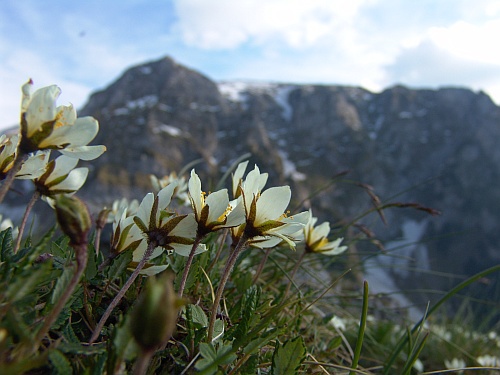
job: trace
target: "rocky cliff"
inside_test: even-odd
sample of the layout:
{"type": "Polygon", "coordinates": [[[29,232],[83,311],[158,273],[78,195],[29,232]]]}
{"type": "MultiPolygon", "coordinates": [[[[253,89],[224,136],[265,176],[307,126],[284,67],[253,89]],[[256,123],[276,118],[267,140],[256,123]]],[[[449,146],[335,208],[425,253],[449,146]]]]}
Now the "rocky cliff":
{"type": "MultiPolygon", "coordinates": [[[[386,226],[374,214],[361,221],[385,242],[388,255],[378,262],[391,266],[392,277],[406,289],[447,288],[457,283],[457,276],[469,275],[500,262],[500,146],[500,110],[487,95],[460,88],[444,88],[437,90],[415,90],[397,85],[377,94],[358,87],[230,82],[218,83],[167,58],[131,68],[107,88],[92,95],[79,115],[93,115],[102,127],[95,144],[105,144],[109,151],[91,165],[93,169],[82,195],[96,203],[105,203],[122,196],[139,198],[150,189],[148,174],[153,173],[160,176],[179,169],[196,158],[204,160],[195,168],[212,182],[241,155],[251,152],[251,160],[270,173],[272,182],[291,184],[295,201],[314,208],[315,214],[341,226],[372,207],[372,201],[365,189],[351,182],[359,181],[372,186],[381,201],[417,202],[441,211],[441,216],[433,217],[411,209],[385,210],[386,226]],[[351,173],[336,179],[332,186],[333,177],[346,169],[351,173]]],[[[483,291],[498,293],[499,288],[493,279],[485,281],[483,291]]],[[[360,241],[355,246],[361,254],[376,248],[360,241]]],[[[356,228],[349,233],[356,236],[356,228]]]]}

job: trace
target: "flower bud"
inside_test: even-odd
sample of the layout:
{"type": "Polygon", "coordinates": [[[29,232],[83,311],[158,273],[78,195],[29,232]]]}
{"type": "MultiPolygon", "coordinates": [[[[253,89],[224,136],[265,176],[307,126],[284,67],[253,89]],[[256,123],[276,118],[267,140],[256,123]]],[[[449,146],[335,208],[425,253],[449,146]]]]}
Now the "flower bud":
{"type": "Polygon", "coordinates": [[[87,236],[92,224],[91,221],[88,209],[84,202],[74,196],[59,195],[55,199],[55,208],[57,220],[61,229],[70,239],[70,243],[73,245],[85,245],[88,243],[87,236]]]}
{"type": "Polygon", "coordinates": [[[173,332],[177,321],[179,308],[182,304],[181,299],[179,299],[174,291],[172,274],[165,272],[162,276],[156,277],[150,277],[135,306],[132,312],[131,325],[131,331],[136,341],[144,351],[150,351],[155,349],[160,345],[168,340],[173,332]]]}

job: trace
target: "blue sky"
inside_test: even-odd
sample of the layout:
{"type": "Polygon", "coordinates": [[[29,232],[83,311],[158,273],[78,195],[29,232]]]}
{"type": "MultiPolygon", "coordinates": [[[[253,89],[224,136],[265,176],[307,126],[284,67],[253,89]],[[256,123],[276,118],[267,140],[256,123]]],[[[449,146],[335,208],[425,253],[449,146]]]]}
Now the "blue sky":
{"type": "Polygon", "coordinates": [[[0,128],[16,124],[19,116],[20,86],[32,77],[36,88],[55,83],[63,89],[59,104],[71,102],[78,108],[83,105],[91,92],[105,87],[114,80],[128,67],[167,55],[215,80],[257,80],[302,83],[344,84],[362,86],[376,92],[395,84],[403,84],[413,87],[463,86],[486,92],[500,104],[500,0],[256,0],[74,0],[1,0],[0,6],[0,128]]]}

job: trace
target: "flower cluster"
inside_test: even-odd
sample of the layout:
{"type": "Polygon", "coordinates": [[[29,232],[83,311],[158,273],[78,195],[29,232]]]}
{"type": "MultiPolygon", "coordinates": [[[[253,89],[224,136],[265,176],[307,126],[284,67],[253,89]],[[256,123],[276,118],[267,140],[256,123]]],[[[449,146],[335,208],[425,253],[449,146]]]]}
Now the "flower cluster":
{"type": "Polygon", "coordinates": [[[97,120],[91,117],[78,118],[75,110],[72,105],[66,106],[57,106],[56,102],[61,90],[54,85],[39,89],[31,93],[33,83],[31,80],[22,87],[21,118],[19,132],[10,136],[0,135],[0,180],[4,181],[0,189],[0,202],[2,201],[14,179],[20,179],[31,180],[34,184],[35,192],[31,201],[28,206],[19,229],[19,237],[15,252],[18,250],[26,221],[31,209],[40,195],[54,208],[59,197],[72,195],[82,187],[86,180],[88,173],[88,168],[76,168],[79,160],[92,160],[98,157],[106,150],[105,145],[91,146],[87,145],[96,137],[99,127],[97,120]],[[62,155],[51,159],[51,150],[58,150],[62,155]]]}
{"type": "Polygon", "coordinates": [[[22,87],[21,122],[21,140],[18,149],[27,154],[39,150],[56,149],[64,154],[84,160],[92,160],[98,157],[107,149],[103,146],[88,146],[98,133],[99,126],[97,120],[91,117],[77,118],[76,112],[73,106],[56,106],[56,102],[61,92],[60,88],[54,85],[42,88],[31,94],[33,84],[31,80],[22,87]]]}

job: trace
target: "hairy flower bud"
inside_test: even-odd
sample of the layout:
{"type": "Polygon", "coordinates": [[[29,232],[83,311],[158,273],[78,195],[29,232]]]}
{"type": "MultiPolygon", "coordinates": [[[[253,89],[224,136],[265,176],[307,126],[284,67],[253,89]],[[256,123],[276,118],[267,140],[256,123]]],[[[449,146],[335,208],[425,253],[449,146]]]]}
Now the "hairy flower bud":
{"type": "Polygon", "coordinates": [[[165,273],[161,276],[157,277],[150,277],[146,286],[139,298],[132,313],[131,326],[132,333],[136,341],[144,351],[148,351],[153,350],[170,338],[174,330],[177,320],[179,307],[182,305],[182,300],[178,298],[174,291],[172,274],[165,273]]]}
{"type": "Polygon", "coordinates": [[[60,195],[55,198],[55,208],[57,220],[61,229],[70,239],[71,245],[86,245],[88,242],[87,236],[92,224],[89,212],[87,207],[83,201],[73,196],[60,195]]]}

